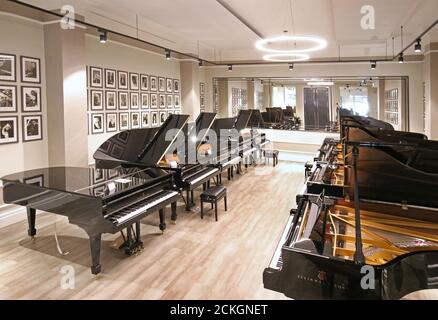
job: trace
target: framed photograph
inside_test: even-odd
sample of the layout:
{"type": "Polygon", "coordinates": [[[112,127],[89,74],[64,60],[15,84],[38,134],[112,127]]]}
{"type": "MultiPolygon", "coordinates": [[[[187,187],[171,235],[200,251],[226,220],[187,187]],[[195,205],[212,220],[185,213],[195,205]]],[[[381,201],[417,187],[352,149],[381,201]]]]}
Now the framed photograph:
{"type": "Polygon", "coordinates": [[[149,128],[151,124],[150,121],[150,113],[148,112],[142,112],[141,115],[141,127],[144,128],[149,128]]]}
{"type": "Polygon", "coordinates": [[[160,92],[165,92],[166,90],[166,83],[165,78],[161,77],[159,77],[158,80],[158,88],[160,92]]]}
{"type": "Polygon", "coordinates": [[[91,114],[91,130],[92,134],[97,134],[104,133],[104,114],[100,113],[98,114],[91,114]]]}
{"type": "Polygon", "coordinates": [[[23,179],[23,181],[25,184],[39,186],[39,187],[43,187],[44,185],[44,175],[38,175],[36,176],[23,179]]]}
{"type": "Polygon", "coordinates": [[[116,75],[116,70],[110,69],[105,69],[105,88],[111,89],[115,89],[117,88],[116,75]]]}
{"type": "Polygon", "coordinates": [[[119,110],[128,110],[129,108],[129,101],[128,92],[120,92],[118,93],[119,95],[119,110]]]}
{"type": "Polygon", "coordinates": [[[157,111],[153,111],[152,113],[151,111],[151,123],[152,127],[158,127],[159,125],[158,113],[157,111]]]}
{"type": "Polygon", "coordinates": [[[99,183],[105,181],[105,179],[104,170],[102,169],[93,169],[95,170],[91,170],[93,178],[93,180],[92,178],[94,184],[99,183]]]}
{"type": "Polygon", "coordinates": [[[140,104],[139,103],[139,95],[140,94],[131,92],[130,95],[130,108],[135,110],[139,109],[140,104]]]}
{"type": "Polygon", "coordinates": [[[149,94],[147,93],[141,93],[141,109],[149,109],[149,94]]]}
{"type": "Polygon", "coordinates": [[[123,89],[127,90],[128,88],[128,72],[120,71],[118,71],[118,87],[119,89],[123,89]]]}
{"type": "Polygon", "coordinates": [[[174,95],[174,108],[176,109],[180,109],[180,96],[178,95],[174,95]]]}
{"type": "Polygon", "coordinates": [[[119,116],[119,129],[120,131],[129,130],[129,113],[120,113],[119,116]]]}
{"type": "Polygon", "coordinates": [[[0,52],[0,81],[6,81],[15,82],[16,80],[16,56],[11,54],[1,54],[0,52]]]}
{"type": "Polygon", "coordinates": [[[170,115],[174,114],[174,111],[172,110],[168,110],[167,113],[168,118],[170,115]]]}
{"type": "Polygon", "coordinates": [[[104,109],[103,104],[103,91],[97,90],[91,90],[90,93],[91,110],[94,111],[98,110],[102,110],[104,109]]]}
{"type": "Polygon", "coordinates": [[[167,112],[165,111],[160,111],[159,115],[160,117],[160,125],[164,124],[165,120],[166,122],[167,116],[167,112]]]}
{"type": "Polygon", "coordinates": [[[117,93],[114,91],[107,91],[105,92],[106,98],[105,96],[106,104],[106,110],[117,110],[117,93]]]}
{"type": "Polygon", "coordinates": [[[42,116],[40,115],[32,115],[30,116],[24,116],[22,117],[23,121],[22,120],[23,136],[23,141],[25,142],[42,140],[43,139],[42,130],[42,116]]]}
{"type": "Polygon", "coordinates": [[[167,107],[168,109],[172,109],[174,107],[173,104],[173,95],[167,95],[167,107]]]}
{"type": "Polygon", "coordinates": [[[15,86],[0,85],[0,113],[4,113],[17,112],[17,87],[15,86]]]}
{"type": "Polygon", "coordinates": [[[166,89],[167,93],[173,93],[173,80],[168,78],[166,80],[166,89]]]}
{"type": "Polygon", "coordinates": [[[181,114],[181,111],[180,110],[176,110],[175,112],[174,110],[174,114],[179,115],[181,114]]]}
{"type": "Polygon", "coordinates": [[[149,91],[149,79],[148,75],[142,74],[140,76],[140,90],[145,91],[149,91]]]}
{"type": "Polygon", "coordinates": [[[200,99],[200,108],[203,109],[205,108],[205,100],[204,96],[201,96],[200,99]]]}
{"type": "Polygon", "coordinates": [[[155,91],[155,93],[158,89],[158,81],[156,76],[150,76],[150,91],[155,91]]]}
{"type": "Polygon", "coordinates": [[[39,87],[24,87],[23,85],[22,90],[22,100],[21,98],[22,104],[22,111],[25,112],[40,112],[42,111],[41,102],[41,88],[39,87]]]}
{"type": "Polygon", "coordinates": [[[139,74],[135,73],[130,73],[130,90],[139,90],[139,74]]]}
{"type": "Polygon", "coordinates": [[[131,129],[136,129],[140,128],[140,113],[138,112],[132,112],[131,115],[131,129]]]}
{"type": "Polygon", "coordinates": [[[205,83],[202,83],[201,81],[200,86],[200,95],[205,95],[205,83]]]}
{"type": "Polygon", "coordinates": [[[174,79],[173,82],[173,88],[175,93],[179,93],[180,91],[180,81],[178,79],[174,79]]]}
{"type": "Polygon", "coordinates": [[[159,108],[161,109],[165,109],[166,107],[166,96],[164,94],[160,94],[159,97],[159,108]]]}
{"type": "Polygon", "coordinates": [[[113,132],[117,131],[117,114],[115,113],[107,113],[106,116],[106,132],[113,132]]]}
{"type": "Polygon", "coordinates": [[[41,70],[40,59],[36,58],[21,56],[21,81],[24,83],[41,83],[41,70]]]}
{"type": "Polygon", "coordinates": [[[158,98],[157,94],[153,94],[153,92],[150,96],[150,105],[151,109],[157,109],[158,107],[158,98]]]}
{"type": "Polygon", "coordinates": [[[103,69],[98,67],[94,67],[90,66],[89,69],[89,86],[93,88],[103,88],[103,69]]]}
{"type": "Polygon", "coordinates": [[[0,117],[0,145],[3,144],[16,143],[19,141],[18,136],[18,117],[14,116],[15,117],[0,117]]]}

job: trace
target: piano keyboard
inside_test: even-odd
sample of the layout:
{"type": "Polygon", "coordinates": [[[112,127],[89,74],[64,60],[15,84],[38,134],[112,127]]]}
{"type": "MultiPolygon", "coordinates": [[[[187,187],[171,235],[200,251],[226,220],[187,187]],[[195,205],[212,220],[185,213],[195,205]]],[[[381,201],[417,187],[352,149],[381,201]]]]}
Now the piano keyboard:
{"type": "Polygon", "coordinates": [[[203,174],[196,178],[187,182],[191,185],[193,185],[219,171],[220,170],[216,168],[212,168],[212,169],[208,171],[204,174],[203,174]]]}
{"type": "Polygon", "coordinates": [[[158,192],[158,193],[128,207],[114,213],[109,214],[104,216],[105,219],[109,219],[112,222],[116,224],[121,224],[128,220],[132,219],[135,217],[144,213],[149,209],[173,197],[178,195],[178,192],[174,191],[169,191],[166,190],[158,192]]]}
{"type": "Polygon", "coordinates": [[[242,160],[240,159],[242,158],[238,157],[236,158],[235,158],[222,164],[222,168],[223,166],[224,168],[230,165],[235,165],[240,164],[238,163],[242,160]]]}
{"type": "Polygon", "coordinates": [[[282,248],[286,240],[293,223],[294,215],[290,215],[290,216],[287,223],[280,240],[277,246],[277,248],[272,259],[269,267],[273,269],[281,270],[283,264],[282,257],[282,248]]]}

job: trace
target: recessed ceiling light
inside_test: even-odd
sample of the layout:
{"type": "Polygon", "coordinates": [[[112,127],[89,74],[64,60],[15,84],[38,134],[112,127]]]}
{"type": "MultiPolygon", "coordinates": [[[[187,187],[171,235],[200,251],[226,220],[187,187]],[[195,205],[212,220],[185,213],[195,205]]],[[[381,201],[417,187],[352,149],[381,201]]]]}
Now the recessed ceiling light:
{"type": "Polygon", "coordinates": [[[265,61],[280,62],[292,62],[305,61],[310,59],[310,56],[306,54],[292,53],[284,53],[280,54],[269,54],[264,56],[263,58],[265,61]]]}
{"type": "Polygon", "coordinates": [[[312,52],[316,51],[321,50],[327,47],[327,41],[321,38],[313,36],[281,36],[277,37],[265,39],[262,39],[256,42],[256,48],[262,51],[276,53],[301,53],[312,52]],[[306,42],[310,42],[314,44],[314,46],[308,48],[302,49],[295,49],[283,50],[267,48],[266,45],[269,44],[289,42],[301,42],[299,41],[306,42]]]}

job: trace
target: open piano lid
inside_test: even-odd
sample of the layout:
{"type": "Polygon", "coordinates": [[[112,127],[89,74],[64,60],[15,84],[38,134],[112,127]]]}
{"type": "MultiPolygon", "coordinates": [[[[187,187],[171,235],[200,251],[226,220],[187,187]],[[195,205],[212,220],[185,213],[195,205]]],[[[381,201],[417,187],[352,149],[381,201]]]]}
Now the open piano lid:
{"type": "Polygon", "coordinates": [[[238,117],[235,124],[235,129],[239,131],[239,132],[244,129],[248,127],[249,122],[251,118],[252,112],[252,110],[241,110],[239,113],[238,117]]]}
{"type": "Polygon", "coordinates": [[[196,121],[196,132],[190,134],[195,134],[196,136],[196,150],[204,140],[209,131],[212,127],[215,122],[217,115],[216,113],[211,113],[201,112],[196,121]],[[200,133],[202,133],[202,136],[199,136],[200,133]]]}
{"type": "Polygon", "coordinates": [[[139,165],[143,166],[146,165],[155,166],[163,157],[172,146],[178,135],[187,123],[189,115],[179,115],[171,114],[167,119],[163,125],[159,128],[137,129],[120,132],[103,143],[93,156],[96,161],[96,166],[100,168],[113,168],[122,165],[134,166],[139,165]],[[173,130],[171,138],[167,137],[168,130],[173,130]]]}

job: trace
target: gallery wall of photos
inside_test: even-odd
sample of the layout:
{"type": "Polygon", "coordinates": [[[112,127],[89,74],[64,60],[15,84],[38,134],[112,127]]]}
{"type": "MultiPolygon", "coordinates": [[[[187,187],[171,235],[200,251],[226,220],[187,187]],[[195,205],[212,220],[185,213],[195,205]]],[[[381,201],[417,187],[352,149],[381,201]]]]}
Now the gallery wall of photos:
{"type": "Polygon", "coordinates": [[[233,116],[237,116],[237,115],[240,110],[247,109],[248,107],[248,91],[245,89],[236,88],[232,88],[231,92],[232,94],[232,114],[233,116]]]}
{"type": "Polygon", "coordinates": [[[200,112],[205,112],[205,83],[201,82],[200,85],[200,112]]]}
{"type": "Polygon", "coordinates": [[[0,145],[23,142],[30,142],[43,140],[42,90],[41,71],[41,59],[36,57],[18,56],[14,54],[4,53],[0,53],[0,145]]]}
{"type": "Polygon", "coordinates": [[[170,114],[181,114],[180,80],[158,76],[92,66],[87,66],[88,122],[89,134],[98,134],[115,132],[133,129],[157,127],[164,123],[170,114]]]}
{"type": "Polygon", "coordinates": [[[385,116],[385,121],[390,123],[394,125],[398,125],[399,123],[399,93],[397,88],[394,89],[385,91],[385,108],[384,112],[385,116]]]}

